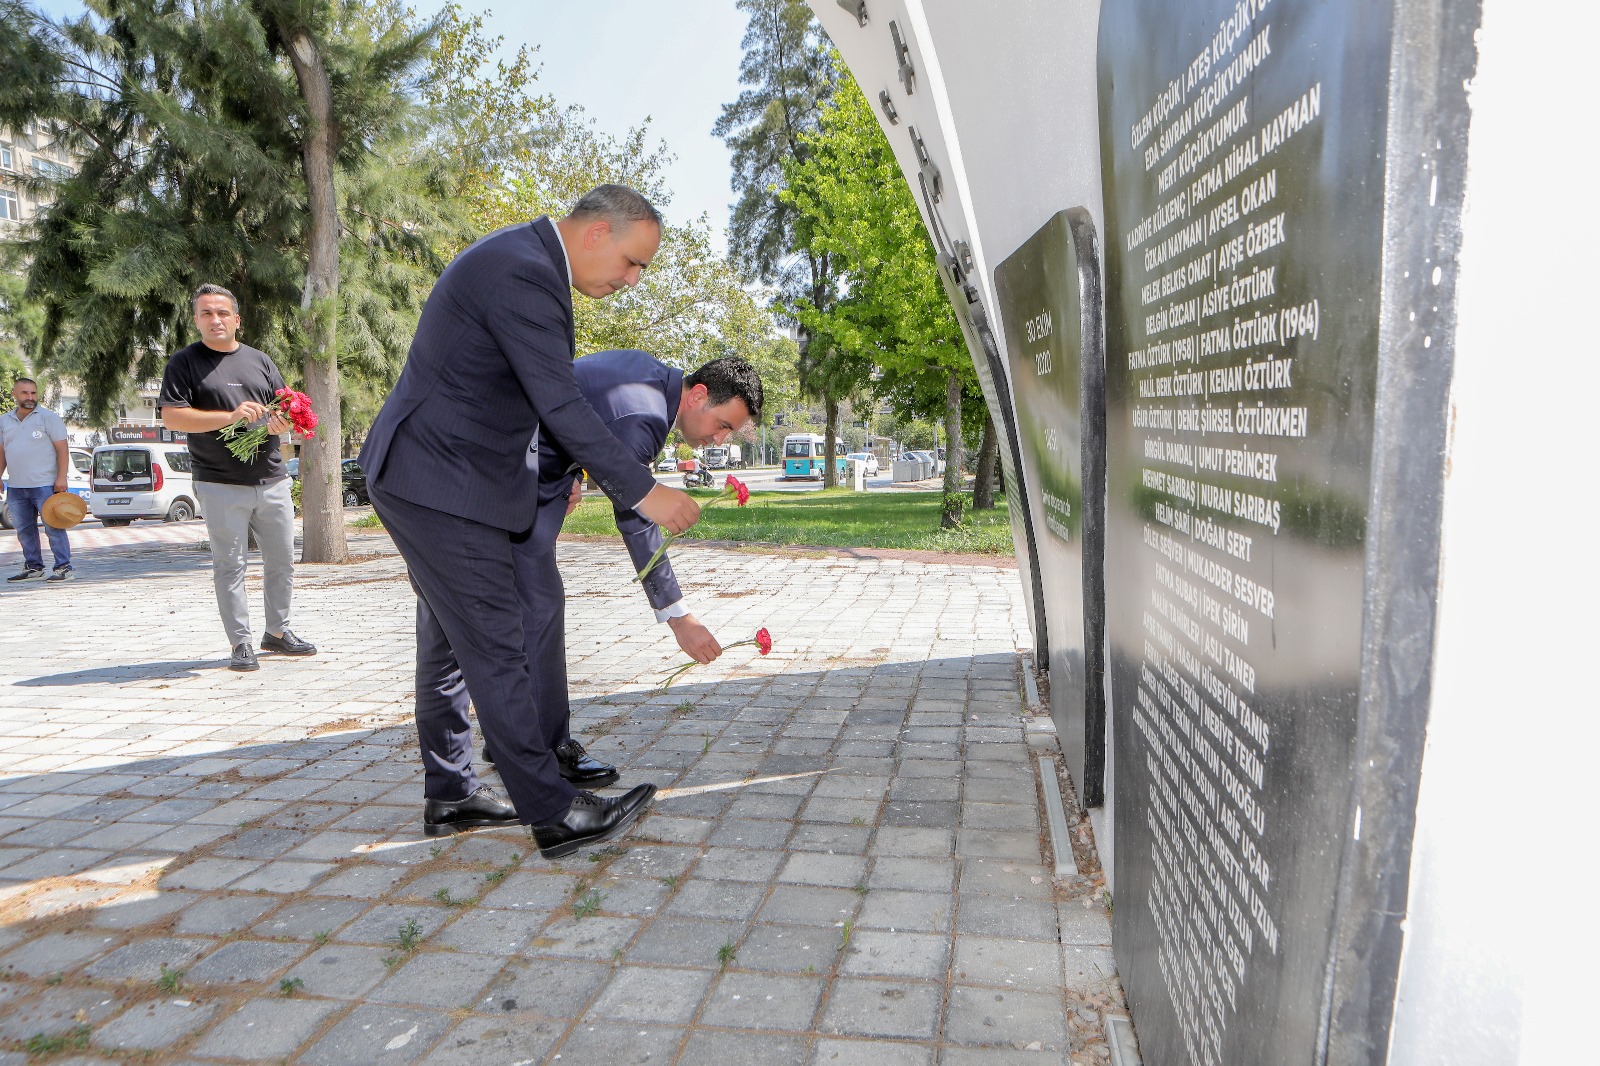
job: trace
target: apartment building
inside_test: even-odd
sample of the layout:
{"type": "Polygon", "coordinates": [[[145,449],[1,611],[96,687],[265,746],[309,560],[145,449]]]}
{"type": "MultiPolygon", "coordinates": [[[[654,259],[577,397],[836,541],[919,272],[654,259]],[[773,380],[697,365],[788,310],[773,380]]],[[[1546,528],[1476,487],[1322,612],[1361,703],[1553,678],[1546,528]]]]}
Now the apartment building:
{"type": "Polygon", "coordinates": [[[72,175],[76,169],[65,148],[57,145],[47,129],[41,125],[30,123],[19,130],[0,128],[0,240],[10,239],[19,227],[30,222],[41,208],[51,202],[49,191],[28,187],[27,178],[62,178],[72,175]]]}

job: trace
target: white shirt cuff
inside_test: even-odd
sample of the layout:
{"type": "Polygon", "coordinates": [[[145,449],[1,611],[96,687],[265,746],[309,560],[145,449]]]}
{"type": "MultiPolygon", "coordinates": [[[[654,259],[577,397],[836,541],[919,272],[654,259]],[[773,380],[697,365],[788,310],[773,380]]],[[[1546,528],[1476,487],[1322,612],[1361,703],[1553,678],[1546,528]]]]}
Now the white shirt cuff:
{"type": "Polygon", "coordinates": [[[691,613],[681,599],[663,608],[654,610],[657,622],[664,624],[673,618],[686,616],[691,613]]]}

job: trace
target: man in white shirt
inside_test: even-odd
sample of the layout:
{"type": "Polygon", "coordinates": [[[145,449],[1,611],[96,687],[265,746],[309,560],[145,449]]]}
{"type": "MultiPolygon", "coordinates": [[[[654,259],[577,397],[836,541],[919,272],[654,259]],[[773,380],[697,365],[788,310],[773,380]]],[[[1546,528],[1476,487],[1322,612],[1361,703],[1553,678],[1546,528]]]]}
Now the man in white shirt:
{"type": "MultiPolygon", "coordinates": [[[[31,378],[18,378],[11,391],[16,407],[0,416],[0,472],[7,472],[7,506],[25,559],[22,571],[6,580],[18,583],[45,577],[38,527],[41,506],[52,494],[66,491],[70,459],[66,426],[58,414],[38,404],[37,383],[31,378]]],[[[67,531],[46,525],[54,566],[47,581],[64,582],[74,578],[67,531]]]]}

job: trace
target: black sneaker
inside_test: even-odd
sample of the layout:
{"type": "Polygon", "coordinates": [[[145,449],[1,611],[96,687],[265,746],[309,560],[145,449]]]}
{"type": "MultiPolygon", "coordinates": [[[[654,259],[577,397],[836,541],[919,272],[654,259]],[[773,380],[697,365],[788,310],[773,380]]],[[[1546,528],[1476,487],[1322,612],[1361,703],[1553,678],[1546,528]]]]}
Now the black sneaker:
{"type": "Polygon", "coordinates": [[[234,646],[230,657],[229,668],[236,671],[253,671],[259,669],[259,664],[253,650],[247,641],[234,646]]]}
{"type": "Polygon", "coordinates": [[[263,635],[260,645],[261,651],[272,651],[287,655],[304,656],[317,654],[317,647],[297,637],[291,630],[285,629],[281,636],[274,636],[269,633],[263,635]]]}
{"type": "Polygon", "coordinates": [[[7,579],[8,582],[20,582],[42,578],[46,575],[43,566],[33,567],[27,567],[19,573],[7,579]]]}
{"type": "Polygon", "coordinates": [[[50,582],[64,582],[73,580],[75,575],[73,568],[69,563],[56,567],[46,580],[50,582]]]}

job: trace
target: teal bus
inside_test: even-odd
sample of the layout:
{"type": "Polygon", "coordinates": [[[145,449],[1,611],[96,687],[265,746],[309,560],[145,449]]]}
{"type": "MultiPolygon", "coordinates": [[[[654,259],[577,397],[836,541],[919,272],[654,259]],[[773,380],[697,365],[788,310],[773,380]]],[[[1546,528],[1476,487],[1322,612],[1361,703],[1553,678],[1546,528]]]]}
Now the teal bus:
{"type": "MultiPolygon", "coordinates": [[[[792,434],[785,437],[783,453],[783,479],[821,479],[825,466],[825,438],[818,434],[792,434]]],[[[846,464],[843,454],[835,456],[837,470],[842,474],[845,470],[846,464]]]]}

